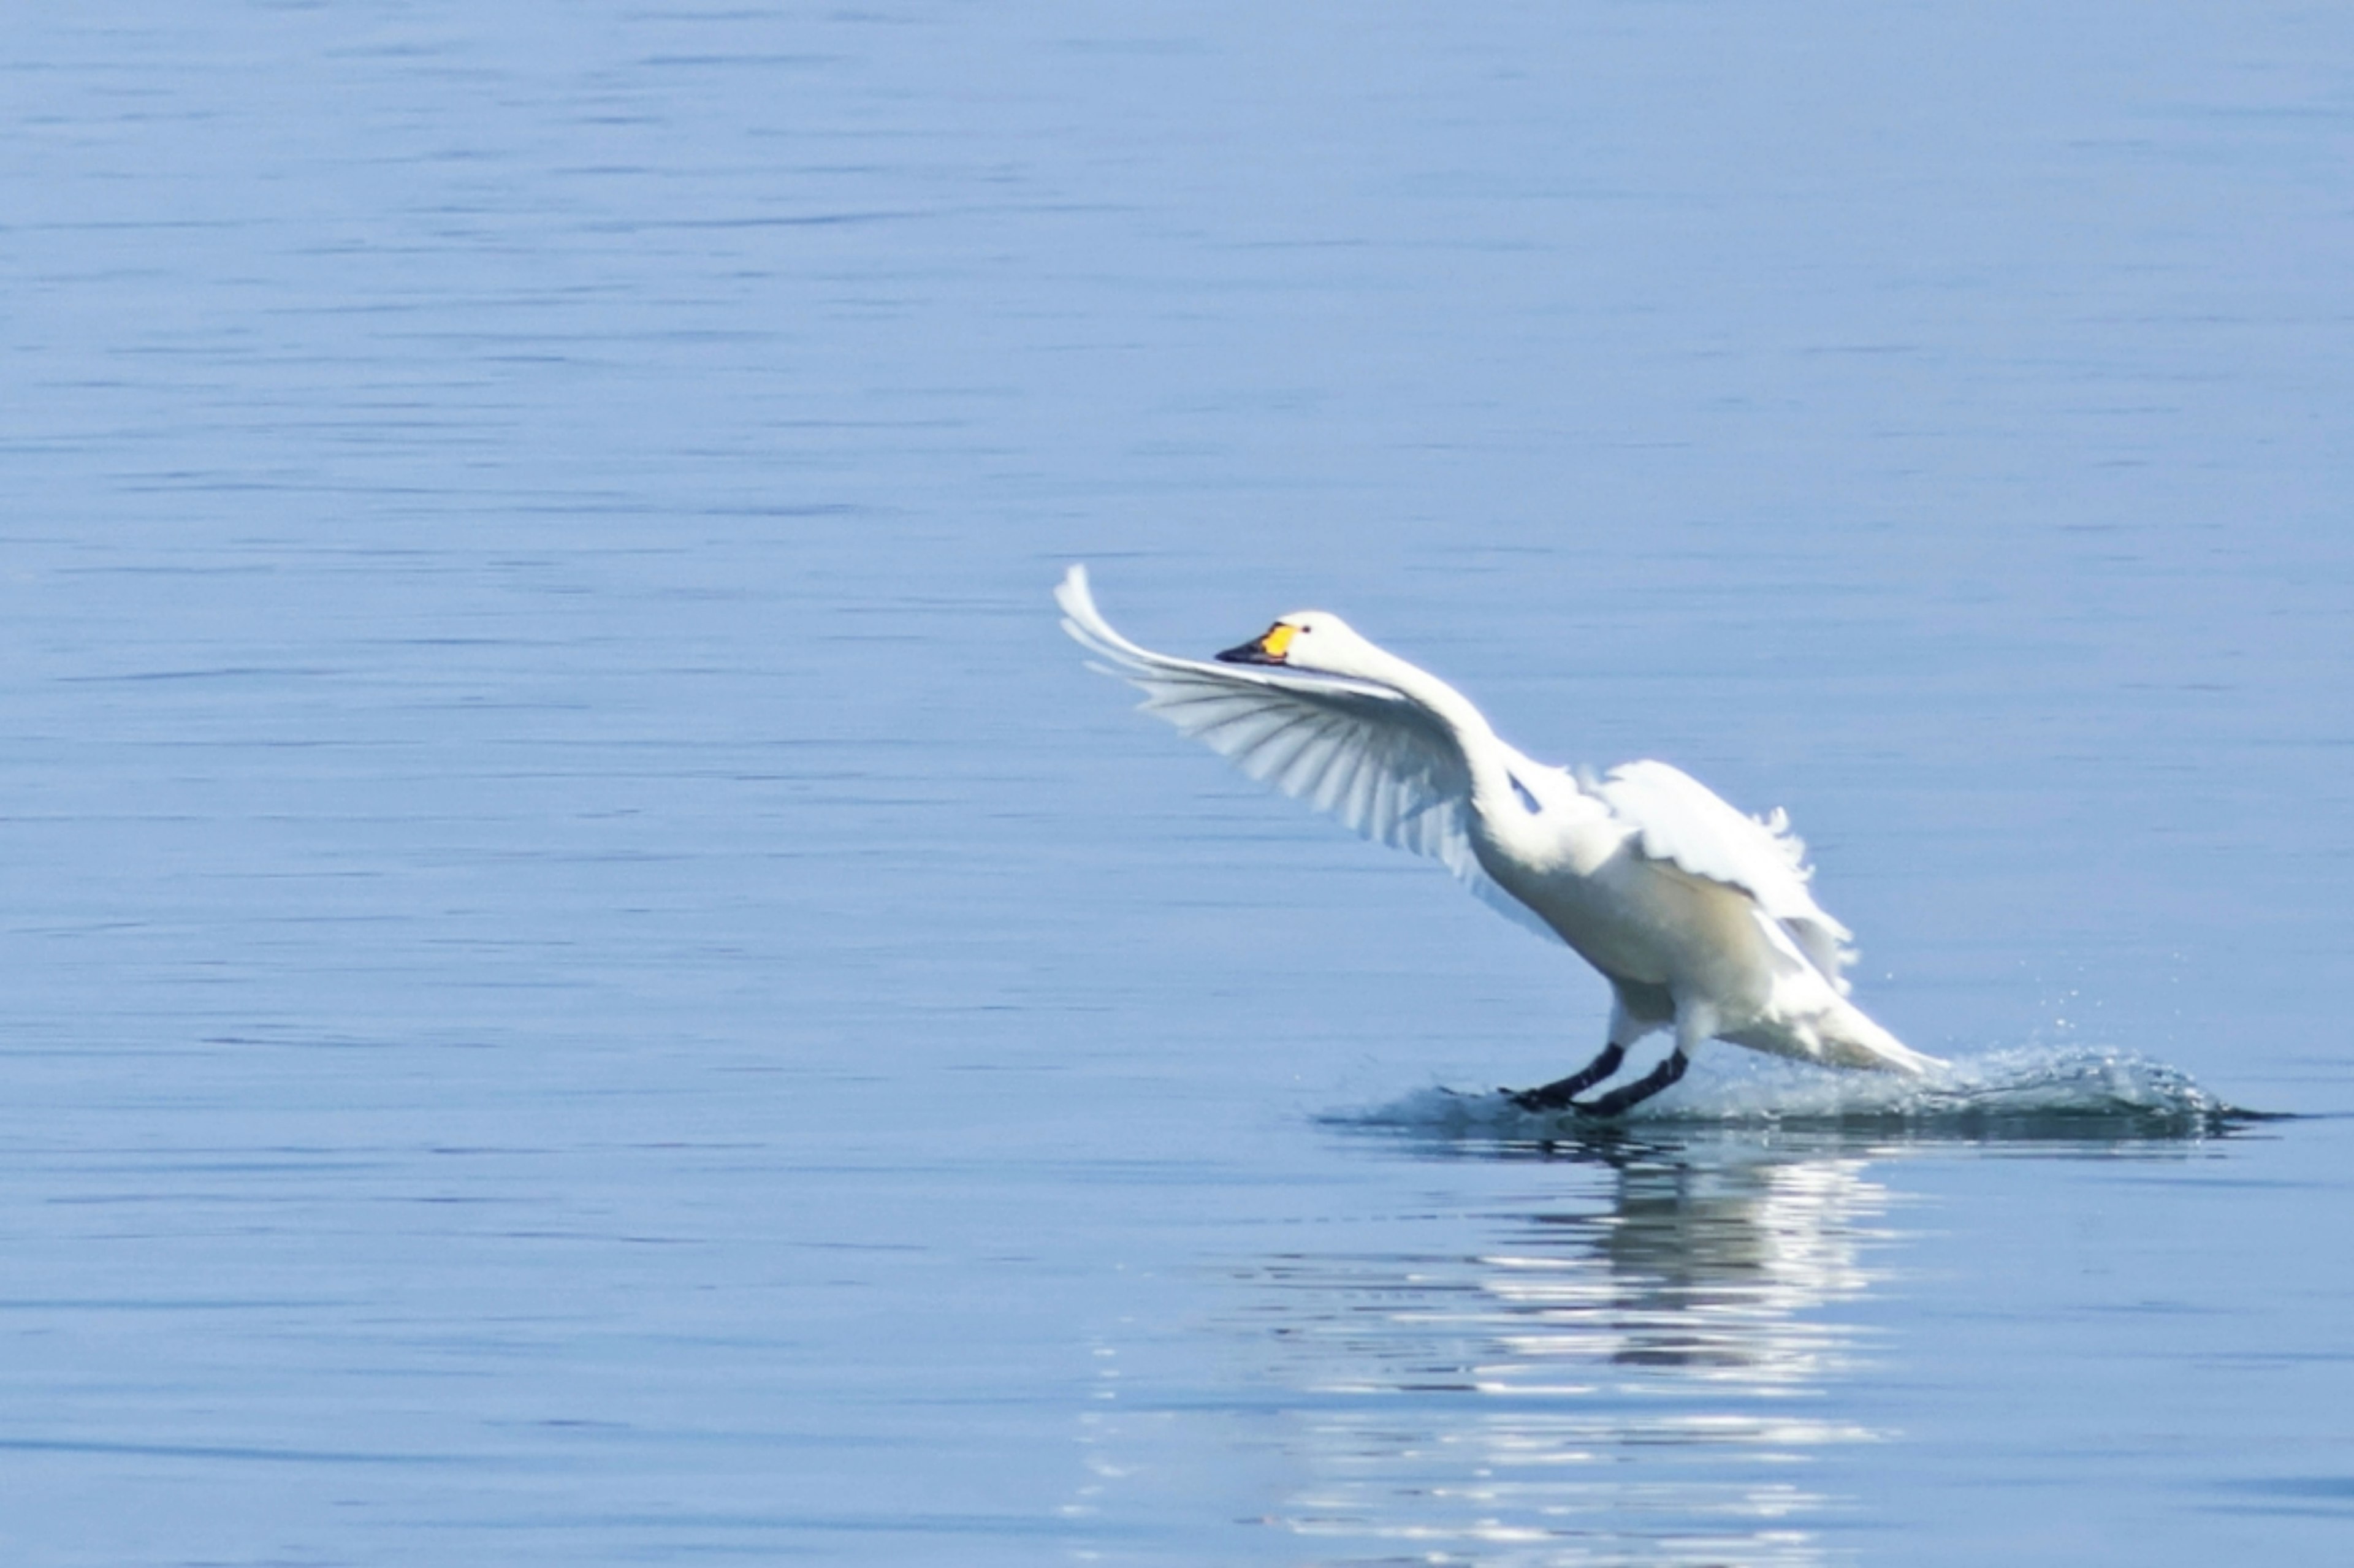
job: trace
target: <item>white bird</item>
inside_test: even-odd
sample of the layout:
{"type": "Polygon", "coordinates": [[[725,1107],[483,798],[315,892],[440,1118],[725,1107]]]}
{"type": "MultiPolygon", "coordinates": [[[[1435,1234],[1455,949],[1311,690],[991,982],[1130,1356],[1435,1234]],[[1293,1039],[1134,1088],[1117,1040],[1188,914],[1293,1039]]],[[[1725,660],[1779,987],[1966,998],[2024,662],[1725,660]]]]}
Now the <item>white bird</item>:
{"type": "Polygon", "coordinates": [[[1524,1108],[1616,1116],[1681,1078],[1695,1048],[1710,1038],[1811,1062],[1920,1075],[1946,1064],[1909,1049],[1847,1000],[1850,932],[1814,902],[1803,847],[1778,810],[1764,821],[1744,814],[1678,768],[1658,761],[1628,762],[1597,778],[1534,762],[1498,737],[1476,706],[1443,681],[1374,645],[1327,611],[1285,614],[1258,638],[1204,662],[1150,652],[1120,636],[1096,609],[1084,567],[1072,566],[1056,591],[1065,630],[1114,673],[1145,691],[1143,707],[1226,758],[1245,773],[1335,817],[1365,837],[1437,859],[1483,901],[1578,952],[1611,983],[1615,1001],[1604,1049],[1577,1074],[1512,1097],[1524,1108]],[[1674,1050],[1652,1073],[1586,1102],[1574,1097],[1617,1073],[1630,1044],[1660,1029],[1673,1029],[1674,1050]]]}

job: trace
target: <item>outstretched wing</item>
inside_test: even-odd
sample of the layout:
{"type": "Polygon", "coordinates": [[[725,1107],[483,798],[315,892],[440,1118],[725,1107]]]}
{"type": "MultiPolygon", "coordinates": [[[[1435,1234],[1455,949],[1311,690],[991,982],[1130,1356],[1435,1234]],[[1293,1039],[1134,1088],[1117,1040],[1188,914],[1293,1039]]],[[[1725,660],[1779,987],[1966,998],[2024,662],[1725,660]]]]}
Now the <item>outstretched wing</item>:
{"type": "Polygon", "coordinates": [[[1850,930],[1818,906],[1809,890],[1805,842],[1789,831],[1787,816],[1778,809],[1764,821],[1744,814],[1688,775],[1665,763],[1645,759],[1618,766],[1587,789],[1638,832],[1638,846],[1647,857],[1670,863],[1693,875],[1741,888],[1755,899],[1766,914],[1779,922],[1806,957],[1843,995],[1849,988],[1840,972],[1854,960],[1850,930]]]}
{"type": "Polygon", "coordinates": [[[1147,651],[1115,631],[1094,604],[1084,567],[1073,565],[1055,591],[1066,631],[1104,662],[1097,667],[1133,683],[1147,694],[1141,706],[1225,757],[1245,774],[1312,805],[1369,839],[1437,859],[1481,899],[1541,935],[1559,939],[1534,914],[1494,884],[1479,865],[1468,832],[1470,774],[1452,735],[1419,705],[1381,683],[1257,665],[1232,665],[1181,659],[1147,651]]]}

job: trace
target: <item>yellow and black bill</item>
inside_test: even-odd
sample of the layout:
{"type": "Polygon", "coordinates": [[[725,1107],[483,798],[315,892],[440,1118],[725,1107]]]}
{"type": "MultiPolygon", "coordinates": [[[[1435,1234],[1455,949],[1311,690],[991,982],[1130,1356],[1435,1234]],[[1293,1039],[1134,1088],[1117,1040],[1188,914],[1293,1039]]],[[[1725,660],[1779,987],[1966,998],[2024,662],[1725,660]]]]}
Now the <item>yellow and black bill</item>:
{"type": "Polygon", "coordinates": [[[1298,629],[1279,621],[1255,641],[1218,652],[1214,657],[1220,662],[1232,663],[1280,664],[1285,662],[1286,652],[1298,629]]]}

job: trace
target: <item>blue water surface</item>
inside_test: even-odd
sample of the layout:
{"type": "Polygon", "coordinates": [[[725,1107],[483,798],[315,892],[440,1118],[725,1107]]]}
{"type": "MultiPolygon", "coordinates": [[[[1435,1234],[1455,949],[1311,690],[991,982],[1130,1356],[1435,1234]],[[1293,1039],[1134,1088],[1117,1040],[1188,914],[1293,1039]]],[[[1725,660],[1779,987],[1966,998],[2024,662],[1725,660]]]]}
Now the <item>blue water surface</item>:
{"type": "Polygon", "coordinates": [[[16,1564],[1194,1563],[1744,1564],[2338,1561],[2354,1540],[2354,1050],[2339,1016],[2354,950],[2354,11],[2309,5],[1212,6],[123,5],[27,10],[1,67],[0,364],[0,1545],[16,1564]],[[1506,1114],[1493,1089],[1560,1076],[1600,1044],[1605,988],[1417,864],[1260,793],[1083,669],[1047,599],[1071,560],[1140,641],[1198,655],[1319,606],[1461,685],[1525,751],[1561,764],[1666,758],[1749,810],[1787,807],[1864,953],[1857,999],[1908,1043],[1957,1061],[1960,1099],[1924,1104],[1713,1048],[1654,1111],[1614,1130],[1506,1114]]]}

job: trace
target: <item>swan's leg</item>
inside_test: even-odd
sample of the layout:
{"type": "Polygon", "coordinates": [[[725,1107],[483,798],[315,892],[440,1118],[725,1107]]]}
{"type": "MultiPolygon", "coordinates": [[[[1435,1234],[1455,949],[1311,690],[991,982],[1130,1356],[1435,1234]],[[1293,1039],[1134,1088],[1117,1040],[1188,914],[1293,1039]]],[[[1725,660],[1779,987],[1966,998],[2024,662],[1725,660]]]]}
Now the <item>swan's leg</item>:
{"type": "Polygon", "coordinates": [[[1683,1076],[1690,1061],[1680,1044],[1659,1066],[1644,1077],[1590,1101],[1575,1105],[1574,1108],[1586,1115],[1606,1118],[1616,1117],[1668,1087],[1683,1076]]]}
{"type": "Polygon", "coordinates": [[[1720,1022],[1716,1011],[1706,1003],[1679,1000],[1676,1011],[1676,1044],[1668,1057],[1647,1076],[1574,1107],[1585,1115],[1606,1118],[1617,1117],[1677,1082],[1686,1073],[1691,1053],[1700,1044],[1713,1035],[1720,1022]]]}
{"type": "Polygon", "coordinates": [[[1524,1110],[1541,1111],[1559,1109],[1570,1106],[1575,1096],[1615,1073],[1623,1060],[1626,1048],[1614,1039],[1584,1068],[1571,1075],[1542,1086],[1511,1093],[1513,1103],[1524,1110]]]}
{"type": "Polygon", "coordinates": [[[1569,1076],[1535,1088],[1510,1093],[1513,1102],[1522,1109],[1536,1111],[1554,1110],[1569,1107],[1575,1096],[1608,1077],[1621,1066],[1628,1047],[1665,1024],[1663,1020],[1643,1020],[1629,1010],[1623,996],[1616,994],[1605,1047],[1585,1068],[1569,1076]]]}

